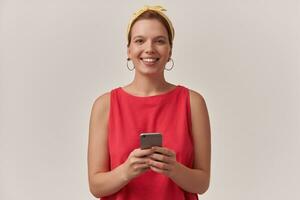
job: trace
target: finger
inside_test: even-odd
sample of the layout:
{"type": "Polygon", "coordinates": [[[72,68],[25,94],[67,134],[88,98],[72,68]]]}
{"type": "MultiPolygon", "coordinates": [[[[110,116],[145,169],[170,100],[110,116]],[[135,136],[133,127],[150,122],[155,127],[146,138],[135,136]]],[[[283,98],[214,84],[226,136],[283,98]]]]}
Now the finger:
{"type": "Polygon", "coordinates": [[[140,149],[136,149],[134,152],[134,156],[137,157],[145,157],[150,155],[154,153],[154,150],[152,149],[142,149],[144,150],[140,149]]]}
{"type": "Polygon", "coordinates": [[[149,162],[149,166],[152,167],[154,167],[159,169],[161,170],[165,170],[167,171],[171,169],[169,164],[157,161],[152,160],[149,162]]]}
{"type": "Polygon", "coordinates": [[[149,164],[149,158],[135,158],[134,163],[139,164],[149,164]]]}
{"type": "Polygon", "coordinates": [[[160,169],[153,166],[150,166],[150,169],[158,173],[164,174],[165,172],[165,171],[160,169]]]}
{"type": "Polygon", "coordinates": [[[175,152],[169,149],[162,147],[153,147],[151,148],[155,151],[154,152],[163,154],[164,155],[171,157],[175,156],[175,152]]]}
{"type": "Polygon", "coordinates": [[[166,163],[170,163],[172,162],[171,158],[162,154],[155,153],[153,154],[149,157],[153,160],[154,160],[166,163]]]}
{"type": "Polygon", "coordinates": [[[134,170],[145,170],[150,168],[148,164],[137,164],[134,166],[134,170]]]}

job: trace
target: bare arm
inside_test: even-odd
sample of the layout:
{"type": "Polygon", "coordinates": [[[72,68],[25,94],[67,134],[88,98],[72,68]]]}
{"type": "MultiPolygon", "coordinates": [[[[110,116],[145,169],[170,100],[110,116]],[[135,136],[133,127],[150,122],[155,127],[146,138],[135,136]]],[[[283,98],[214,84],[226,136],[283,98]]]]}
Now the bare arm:
{"type": "Polygon", "coordinates": [[[177,168],[176,172],[172,178],[173,181],[175,182],[185,190],[190,192],[202,194],[208,190],[210,179],[211,146],[211,140],[210,125],[208,113],[205,101],[201,95],[191,90],[190,91],[191,116],[192,118],[192,132],[194,144],[194,149],[195,157],[193,169],[191,169],[179,163],[175,168],[177,168]]]}
{"type": "Polygon", "coordinates": [[[128,181],[124,177],[122,173],[121,167],[116,168],[109,172],[109,163],[107,138],[108,136],[108,123],[110,98],[110,94],[106,93],[98,98],[94,103],[92,108],[90,120],[89,131],[88,154],[88,169],[89,185],[91,193],[97,198],[105,196],[112,194],[116,192],[126,185],[128,181]]]}
{"type": "Polygon", "coordinates": [[[108,143],[107,139],[108,135],[108,123],[110,103],[110,94],[106,93],[98,98],[94,103],[91,113],[89,131],[88,156],[88,169],[89,185],[91,193],[97,198],[111,195],[117,192],[126,185],[127,185],[130,180],[136,177],[145,172],[149,169],[148,163],[149,159],[147,156],[151,155],[154,152],[150,149],[146,150],[136,149],[131,152],[126,161],[114,169],[110,171],[109,166],[109,162],[108,143]]]}

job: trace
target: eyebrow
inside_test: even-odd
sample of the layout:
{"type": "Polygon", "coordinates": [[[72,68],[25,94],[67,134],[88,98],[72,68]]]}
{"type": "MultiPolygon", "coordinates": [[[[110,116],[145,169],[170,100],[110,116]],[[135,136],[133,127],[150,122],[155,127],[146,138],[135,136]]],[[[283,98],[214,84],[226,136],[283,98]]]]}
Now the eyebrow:
{"type": "MultiPolygon", "coordinates": [[[[161,38],[166,39],[168,39],[164,36],[160,35],[161,36],[156,36],[155,39],[161,38]]],[[[140,35],[136,35],[138,36],[133,37],[133,40],[137,38],[144,38],[144,37],[140,35]]]]}

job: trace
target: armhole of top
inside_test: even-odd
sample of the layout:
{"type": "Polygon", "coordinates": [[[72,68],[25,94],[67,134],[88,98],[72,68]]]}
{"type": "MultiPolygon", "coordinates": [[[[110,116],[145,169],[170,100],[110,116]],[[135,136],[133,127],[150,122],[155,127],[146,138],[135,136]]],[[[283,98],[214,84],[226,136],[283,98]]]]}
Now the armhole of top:
{"type": "Polygon", "coordinates": [[[108,115],[108,139],[109,137],[109,133],[111,128],[110,127],[111,120],[112,116],[112,111],[113,107],[112,109],[113,105],[112,107],[114,92],[115,94],[115,89],[114,89],[110,91],[109,96],[109,100],[110,104],[109,102],[108,115]]]}
{"type": "Polygon", "coordinates": [[[190,94],[191,92],[188,88],[187,90],[187,94],[188,92],[187,97],[187,115],[188,123],[189,133],[192,138],[193,138],[192,127],[192,121],[191,106],[191,99],[190,101],[191,96],[190,94]]]}

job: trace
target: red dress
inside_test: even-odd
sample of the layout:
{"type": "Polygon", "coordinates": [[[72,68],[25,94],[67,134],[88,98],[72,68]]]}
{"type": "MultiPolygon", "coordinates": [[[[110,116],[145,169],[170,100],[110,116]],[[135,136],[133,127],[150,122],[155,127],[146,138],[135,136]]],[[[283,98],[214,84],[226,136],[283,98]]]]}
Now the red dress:
{"type": "MultiPolygon", "coordinates": [[[[135,149],[140,147],[139,135],[143,132],[158,132],[162,134],[163,138],[163,147],[171,149],[175,151],[177,161],[192,169],[194,159],[193,142],[191,132],[191,116],[190,107],[189,90],[183,86],[178,85],[170,91],[163,94],[145,97],[134,96],[128,93],[120,87],[111,91],[109,121],[108,143],[110,163],[110,171],[126,161],[130,153],[135,149]]],[[[185,191],[175,184],[171,179],[164,175],[148,170],[148,171],[132,180],[128,184],[115,194],[100,199],[106,200],[191,200],[198,199],[197,194],[190,193],[185,191]]]]}

